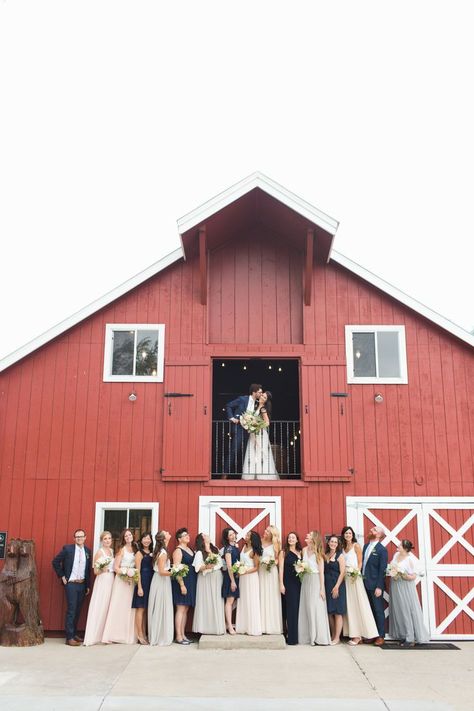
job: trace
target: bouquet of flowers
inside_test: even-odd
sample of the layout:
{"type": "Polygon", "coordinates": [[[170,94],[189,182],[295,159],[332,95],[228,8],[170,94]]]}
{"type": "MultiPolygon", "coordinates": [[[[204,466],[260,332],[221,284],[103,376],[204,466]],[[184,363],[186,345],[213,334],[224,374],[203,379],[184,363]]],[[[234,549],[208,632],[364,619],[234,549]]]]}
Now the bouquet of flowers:
{"type": "Polygon", "coordinates": [[[346,577],[350,578],[354,584],[358,577],[362,578],[363,577],[361,572],[358,568],[350,566],[346,566],[346,577]]]}
{"type": "Polygon", "coordinates": [[[267,426],[265,420],[258,414],[249,410],[248,410],[240,416],[240,423],[242,427],[250,433],[258,434],[267,426]]]}
{"type": "Polygon", "coordinates": [[[214,565],[218,564],[221,560],[220,555],[217,553],[213,553],[211,552],[206,558],[203,562],[207,565],[214,565]]]}
{"type": "Polygon", "coordinates": [[[238,561],[232,565],[232,570],[234,574],[241,575],[245,574],[245,573],[247,569],[245,565],[242,561],[238,561]]]}
{"type": "Polygon", "coordinates": [[[405,579],[406,577],[405,572],[394,563],[390,563],[387,567],[386,571],[386,575],[390,576],[391,578],[396,580],[405,579]]]}
{"type": "Polygon", "coordinates": [[[294,570],[295,568],[295,573],[298,577],[301,582],[305,575],[312,573],[308,561],[298,560],[293,564],[294,570]]]}
{"type": "Polygon", "coordinates": [[[99,571],[103,570],[104,569],[109,566],[112,561],[112,557],[100,557],[94,564],[94,568],[99,571]]]}
{"type": "Polygon", "coordinates": [[[138,582],[139,578],[139,572],[136,568],[128,567],[120,568],[119,576],[121,579],[129,584],[133,584],[134,585],[138,582]]]}
{"type": "Polygon", "coordinates": [[[178,578],[184,578],[188,575],[189,571],[189,566],[183,563],[179,563],[172,566],[171,571],[170,569],[171,578],[176,580],[178,578]]]}
{"type": "Polygon", "coordinates": [[[275,558],[271,556],[263,556],[260,562],[262,566],[266,568],[267,572],[270,572],[272,568],[276,563],[275,558]]]}

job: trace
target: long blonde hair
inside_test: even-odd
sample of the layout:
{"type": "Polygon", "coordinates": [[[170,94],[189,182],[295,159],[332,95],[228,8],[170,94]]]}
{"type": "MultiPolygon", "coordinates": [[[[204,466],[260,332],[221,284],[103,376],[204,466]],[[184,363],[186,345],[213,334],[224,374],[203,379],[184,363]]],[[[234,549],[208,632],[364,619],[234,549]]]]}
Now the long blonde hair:
{"type": "Polygon", "coordinates": [[[271,525],[267,527],[271,533],[272,539],[272,543],[274,548],[276,559],[281,551],[281,538],[280,533],[277,527],[271,525]]]}
{"type": "Polygon", "coordinates": [[[318,530],[311,531],[311,536],[312,546],[316,556],[316,559],[318,562],[324,559],[324,551],[322,537],[318,530]]]}

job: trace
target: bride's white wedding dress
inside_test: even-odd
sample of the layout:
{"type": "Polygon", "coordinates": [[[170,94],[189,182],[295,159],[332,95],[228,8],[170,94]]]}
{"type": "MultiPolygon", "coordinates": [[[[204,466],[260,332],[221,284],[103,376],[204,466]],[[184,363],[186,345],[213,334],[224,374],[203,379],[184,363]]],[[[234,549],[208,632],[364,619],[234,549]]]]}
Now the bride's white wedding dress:
{"type": "Polygon", "coordinates": [[[277,480],[279,477],[275,465],[267,428],[265,428],[257,434],[253,433],[249,434],[243,465],[242,480],[277,480]]]}

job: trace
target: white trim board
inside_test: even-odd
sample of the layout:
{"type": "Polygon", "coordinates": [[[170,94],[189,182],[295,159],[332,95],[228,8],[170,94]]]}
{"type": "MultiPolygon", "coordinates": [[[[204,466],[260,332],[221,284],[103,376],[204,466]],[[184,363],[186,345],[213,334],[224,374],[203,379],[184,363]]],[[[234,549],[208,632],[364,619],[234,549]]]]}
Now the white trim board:
{"type": "Polygon", "coordinates": [[[106,502],[96,502],[95,507],[94,532],[93,551],[93,556],[98,549],[100,541],[100,533],[102,532],[103,520],[103,513],[104,509],[111,510],[138,509],[151,509],[152,513],[151,524],[151,528],[152,538],[159,531],[159,502],[106,502]]]}

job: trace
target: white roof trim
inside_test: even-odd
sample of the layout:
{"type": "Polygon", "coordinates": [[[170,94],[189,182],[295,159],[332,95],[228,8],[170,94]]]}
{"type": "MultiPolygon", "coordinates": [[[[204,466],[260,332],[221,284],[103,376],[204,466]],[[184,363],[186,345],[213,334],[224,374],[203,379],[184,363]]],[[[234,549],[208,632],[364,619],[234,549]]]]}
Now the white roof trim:
{"type": "Polygon", "coordinates": [[[66,319],[56,325],[39,336],[0,360],[0,372],[4,370],[48,342],[93,314],[157,274],[184,256],[182,250],[178,248],[149,267],[136,275],[66,319]]]}
{"type": "Polygon", "coordinates": [[[334,236],[337,230],[339,223],[304,200],[269,178],[259,172],[255,172],[221,193],[207,201],[189,213],[180,218],[177,222],[180,235],[199,224],[204,220],[235,201],[255,188],[259,188],[325,231],[334,236]]]}
{"type": "Polygon", "coordinates": [[[339,264],[395,299],[455,336],[474,347],[474,336],[467,331],[441,315],[406,294],[387,282],[335,250],[331,252],[331,260],[339,264]]]}

